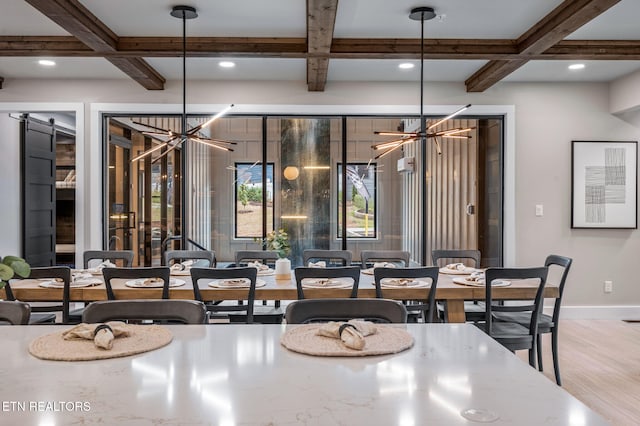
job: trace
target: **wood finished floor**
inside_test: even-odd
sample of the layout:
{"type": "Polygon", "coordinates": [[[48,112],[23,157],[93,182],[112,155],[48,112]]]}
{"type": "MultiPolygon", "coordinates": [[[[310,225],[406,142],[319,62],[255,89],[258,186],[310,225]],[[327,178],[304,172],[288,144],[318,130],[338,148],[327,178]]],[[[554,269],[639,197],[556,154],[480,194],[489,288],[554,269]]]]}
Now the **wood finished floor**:
{"type": "MultiPolygon", "coordinates": [[[[640,323],[628,323],[621,321],[583,320],[563,320],[560,325],[559,350],[561,376],[564,389],[607,420],[613,425],[640,425],[640,323]]],[[[550,347],[552,343],[546,334],[543,340],[543,356],[544,374],[555,383],[550,347]]],[[[519,351],[517,355],[527,363],[527,351],[519,351]]]]}

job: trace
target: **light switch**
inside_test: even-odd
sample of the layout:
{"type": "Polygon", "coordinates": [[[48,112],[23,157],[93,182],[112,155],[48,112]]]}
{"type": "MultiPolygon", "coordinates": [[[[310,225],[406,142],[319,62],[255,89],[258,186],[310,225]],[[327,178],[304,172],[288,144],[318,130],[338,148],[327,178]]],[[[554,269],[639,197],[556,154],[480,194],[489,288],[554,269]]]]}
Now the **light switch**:
{"type": "Polygon", "coordinates": [[[535,215],[539,217],[542,217],[543,215],[543,205],[541,204],[537,204],[535,207],[535,215]]]}

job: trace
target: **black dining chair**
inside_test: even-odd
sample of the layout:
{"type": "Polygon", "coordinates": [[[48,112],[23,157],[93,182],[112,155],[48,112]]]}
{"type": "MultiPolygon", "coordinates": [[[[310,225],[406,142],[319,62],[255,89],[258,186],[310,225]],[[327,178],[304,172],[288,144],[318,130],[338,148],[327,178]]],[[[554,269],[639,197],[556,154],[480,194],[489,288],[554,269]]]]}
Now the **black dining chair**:
{"type": "Polygon", "coordinates": [[[355,299],[357,295],[360,276],[360,268],[357,266],[348,266],[346,267],[319,268],[307,267],[298,267],[294,269],[294,274],[296,282],[298,300],[305,299],[304,293],[303,282],[304,279],[328,279],[347,278],[353,281],[350,297],[355,299]]]}
{"type": "Polygon", "coordinates": [[[108,261],[118,266],[125,267],[131,267],[134,259],[134,252],[127,250],[88,250],[83,253],[83,266],[85,269],[89,268],[90,262],[96,260],[101,262],[108,261]]]}
{"type": "Polygon", "coordinates": [[[485,320],[474,324],[495,340],[511,351],[528,350],[529,354],[529,364],[535,368],[536,363],[538,323],[543,306],[543,294],[548,272],[548,266],[533,268],[488,268],[485,272],[485,320]],[[505,304],[501,305],[493,301],[493,289],[492,282],[497,281],[515,280],[530,280],[536,284],[535,298],[530,300],[521,300],[516,303],[505,304]],[[494,316],[502,313],[521,313],[529,315],[529,322],[525,325],[512,321],[503,320],[499,321],[495,320],[494,316]]]}
{"type": "Polygon", "coordinates": [[[114,279],[124,279],[128,280],[139,279],[157,278],[162,279],[163,283],[162,292],[162,299],[169,299],[170,268],[165,266],[159,267],[148,267],[126,268],[115,268],[107,267],[102,270],[108,298],[110,300],[116,300],[111,281],[114,279]]]}
{"type": "Polygon", "coordinates": [[[12,325],[25,325],[29,324],[31,309],[30,305],[28,303],[17,301],[0,301],[0,322],[6,322],[12,325]]]}
{"type": "Polygon", "coordinates": [[[164,265],[169,266],[175,263],[180,263],[189,260],[195,261],[193,267],[210,267],[215,268],[217,264],[214,251],[204,250],[169,250],[164,253],[164,265]]]}
{"type": "Polygon", "coordinates": [[[329,298],[327,299],[309,299],[293,301],[286,308],[285,319],[288,324],[303,324],[319,322],[340,321],[347,321],[353,319],[360,319],[378,323],[407,323],[407,312],[405,306],[398,301],[385,299],[349,298],[329,298]]]}
{"type": "Polygon", "coordinates": [[[207,322],[207,312],[205,306],[202,302],[190,300],[145,299],[143,300],[120,300],[98,301],[90,303],[85,309],[83,315],[83,322],[92,324],[113,321],[166,321],[187,324],[203,324],[207,322]]]}
{"type": "MultiPolygon", "coordinates": [[[[275,263],[279,257],[278,251],[270,250],[240,250],[235,252],[235,266],[238,267],[247,266],[249,262],[260,262],[273,268],[275,268],[275,263]]],[[[274,300],[273,307],[269,305],[267,300],[262,300],[262,307],[256,307],[254,314],[254,321],[262,323],[281,323],[284,313],[280,308],[281,304],[281,300],[274,300]]]]}
{"type": "MultiPolygon", "coordinates": [[[[50,267],[36,267],[32,268],[28,279],[41,279],[48,278],[53,280],[56,279],[62,281],[63,287],[59,289],[59,300],[54,303],[42,302],[31,306],[31,314],[29,320],[29,324],[51,324],[56,322],[56,312],[61,312],[61,322],[65,324],[70,323],[69,313],[70,297],[71,269],[65,266],[52,266],[50,267]]],[[[11,284],[7,282],[5,289],[7,300],[12,301],[16,300],[11,288],[11,284]]],[[[51,291],[57,291],[55,288],[51,291]]]]}
{"type": "Polygon", "coordinates": [[[211,318],[220,317],[228,318],[232,322],[243,322],[249,324],[254,323],[254,315],[255,293],[257,277],[257,269],[253,267],[240,267],[238,268],[221,268],[217,269],[207,268],[190,268],[191,275],[195,300],[207,303],[206,304],[207,311],[211,313],[211,318]],[[224,280],[227,279],[249,279],[249,285],[246,289],[246,297],[242,304],[231,304],[219,303],[212,301],[204,301],[200,289],[203,284],[200,280],[207,280],[210,282],[214,280],[224,280]]]}
{"type": "Polygon", "coordinates": [[[396,263],[404,267],[410,267],[410,252],[398,250],[364,250],[360,252],[361,260],[361,266],[363,270],[373,266],[374,263],[379,262],[383,262],[396,263]]]}
{"type": "MultiPolygon", "coordinates": [[[[465,249],[438,249],[432,251],[432,262],[434,266],[442,267],[450,263],[462,262],[474,268],[481,268],[481,253],[479,250],[465,249]]],[[[465,301],[464,306],[466,321],[473,322],[482,321],[484,317],[485,308],[482,302],[474,301],[465,301]]],[[[443,320],[446,318],[446,304],[441,303],[437,306],[443,320]]]]}
{"type": "Polygon", "coordinates": [[[235,266],[237,267],[246,266],[250,262],[254,262],[258,261],[264,264],[274,265],[276,260],[280,257],[277,251],[269,250],[240,250],[235,252],[235,266]]]}
{"type": "Polygon", "coordinates": [[[314,249],[305,249],[303,252],[303,266],[308,267],[310,262],[324,261],[328,267],[335,266],[350,266],[352,262],[352,252],[347,250],[336,250],[314,249]]]}
{"type": "MultiPolygon", "coordinates": [[[[436,309],[435,296],[437,287],[439,268],[435,267],[401,268],[374,268],[374,282],[376,289],[376,298],[384,298],[384,290],[381,283],[383,279],[387,278],[392,279],[426,279],[425,281],[430,283],[430,286],[424,289],[425,294],[424,301],[408,301],[405,306],[411,317],[411,313],[416,313],[423,318],[424,323],[430,323],[434,322],[436,309]]],[[[415,314],[413,317],[417,319],[415,314]]]]}
{"type": "MultiPolygon", "coordinates": [[[[559,279],[558,284],[559,296],[555,298],[552,315],[542,313],[538,321],[537,338],[536,345],[537,349],[538,369],[543,372],[542,353],[542,340],[541,335],[551,333],[552,356],[555,378],[558,385],[561,386],[561,380],[558,355],[558,337],[559,319],[560,311],[564,289],[569,271],[572,263],[572,259],[567,257],[556,255],[550,255],[545,259],[545,264],[551,273],[555,268],[559,279]]],[[[501,321],[514,322],[524,326],[528,326],[531,320],[531,314],[527,312],[494,312],[493,316],[496,320],[501,321]]]]}

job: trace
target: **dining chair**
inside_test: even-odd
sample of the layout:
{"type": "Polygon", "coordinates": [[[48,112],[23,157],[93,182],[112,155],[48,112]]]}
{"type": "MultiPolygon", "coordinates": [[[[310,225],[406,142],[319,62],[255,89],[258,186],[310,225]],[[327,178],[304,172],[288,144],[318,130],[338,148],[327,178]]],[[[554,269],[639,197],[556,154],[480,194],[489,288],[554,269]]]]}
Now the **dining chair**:
{"type": "Polygon", "coordinates": [[[405,306],[398,301],[386,299],[350,298],[330,298],[328,299],[310,299],[294,301],[287,306],[285,318],[287,324],[305,324],[318,322],[341,321],[347,321],[351,319],[361,319],[378,323],[407,323],[407,312],[405,306]]]}
{"type": "MultiPolygon", "coordinates": [[[[558,355],[558,338],[559,318],[565,284],[572,262],[571,258],[558,255],[549,255],[545,260],[545,264],[549,269],[550,272],[556,272],[553,276],[559,276],[558,286],[559,294],[555,299],[552,314],[550,315],[542,313],[538,321],[537,338],[536,346],[537,350],[538,367],[539,371],[543,371],[542,356],[542,334],[551,333],[552,353],[552,358],[554,366],[554,373],[557,384],[561,387],[561,380],[558,355]]],[[[522,312],[494,312],[493,316],[496,320],[501,321],[514,322],[527,327],[530,322],[531,318],[530,313],[522,312]]]]}
{"type": "Polygon", "coordinates": [[[435,302],[435,297],[439,272],[439,267],[398,268],[383,268],[374,268],[374,282],[376,289],[376,298],[384,298],[384,290],[382,287],[381,281],[386,278],[403,279],[411,279],[426,278],[431,285],[424,289],[425,296],[422,302],[410,301],[404,305],[409,313],[414,312],[419,314],[425,323],[430,323],[434,322],[436,309],[435,302]]]}
{"type": "MultiPolygon", "coordinates": [[[[62,280],[63,287],[59,289],[60,296],[58,301],[54,303],[46,302],[42,302],[37,305],[31,305],[31,314],[29,320],[29,324],[51,324],[56,322],[56,312],[61,312],[62,318],[62,323],[66,324],[70,323],[69,316],[70,290],[71,276],[71,268],[64,266],[53,266],[49,267],[36,267],[32,268],[28,279],[41,279],[45,278],[62,280]]],[[[10,283],[6,283],[5,289],[7,300],[12,301],[16,300],[13,294],[10,283]]],[[[57,291],[53,288],[52,291],[57,291]]]]}
{"type": "Polygon", "coordinates": [[[495,340],[511,351],[522,350],[529,350],[529,364],[535,368],[536,363],[538,323],[543,306],[543,294],[548,272],[548,266],[531,268],[488,268],[485,272],[485,320],[474,324],[495,340]],[[497,281],[516,280],[532,280],[537,287],[534,299],[522,300],[515,303],[501,305],[494,302],[492,295],[493,289],[492,282],[497,281]],[[516,313],[519,312],[530,316],[528,324],[524,325],[514,321],[495,321],[494,314],[505,313],[516,313]]]}
{"type": "Polygon", "coordinates": [[[352,262],[352,252],[347,250],[336,250],[314,249],[305,249],[303,252],[303,266],[307,267],[310,262],[325,261],[328,266],[350,266],[352,262]]]}
{"type": "Polygon", "coordinates": [[[348,266],[346,267],[319,268],[307,267],[298,267],[294,269],[294,274],[296,282],[298,299],[305,299],[302,279],[319,279],[348,278],[353,281],[350,297],[356,299],[360,276],[360,268],[357,266],[348,266]]]}
{"type": "MultiPolygon", "coordinates": [[[[467,249],[437,249],[432,251],[432,262],[434,266],[442,267],[446,264],[465,260],[472,265],[466,265],[476,268],[481,268],[481,253],[479,250],[467,249]]],[[[484,317],[485,308],[483,304],[477,301],[465,301],[464,305],[465,317],[466,321],[473,322],[482,321],[484,317]]],[[[438,310],[444,320],[446,317],[446,304],[440,303],[438,306],[438,310]]]]}
{"type": "Polygon", "coordinates": [[[217,264],[214,251],[204,250],[169,250],[164,253],[164,265],[170,266],[174,263],[179,263],[188,260],[195,260],[193,267],[211,267],[215,268],[217,264]]]}
{"type": "Polygon", "coordinates": [[[207,322],[207,312],[205,306],[202,302],[190,300],[146,299],[142,300],[120,300],[98,301],[90,303],[85,309],[83,315],[83,323],[99,323],[118,320],[122,321],[141,320],[168,321],[189,324],[202,324],[207,322]]]}
{"type": "Polygon", "coordinates": [[[89,265],[92,260],[98,260],[101,262],[108,260],[117,265],[118,261],[122,262],[122,267],[131,267],[134,259],[134,252],[127,250],[88,250],[83,253],[83,267],[86,269],[90,267],[89,265]]]}
{"type": "Polygon", "coordinates": [[[383,262],[398,263],[405,267],[410,267],[410,252],[397,250],[362,250],[360,256],[361,256],[362,270],[372,266],[376,262],[383,262]]]}
{"type": "Polygon", "coordinates": [[[257,269],[253,267],[239,267],[235,268],[220,268],[216,269],[206,268],[190,268],[191,276],[193,285],[194,297],[197,301],[205,302],[207,310],[213,314],[212,317],[221,316],[228,318],[232,322],[243,322],[249,324],[254,323],[254,314],[255,292],[257,277],[257,269]],[[249,280],[249,285],[245,290],[247,295],[242,304],[232,305],[234,304],[215,303],[212,301],[204,301],[200,289],[203,284],[200,280],[207,280],[210,282],[214,280],[239,279],[242,278],[249,280]],[[238,316],[233,319],[232,316],[238,316]]]}
{"type": "Polygon", "coordinates": [[[116,300],[111,281],[114,279],[122,279],[131,280],[136,279],[159,278],[163,280],[162,295],[162,299],[169,299],[170,268],[165,266],[158,267],[115,268],[109,267],[102,269],[108,300],[116,300]]]}
{"type": "MultiPolygon", "coordinates": [[[[247,266],[248,262],[259,262],[275,267],[275,261],[279,258],[279,254],[277,251],[269,250],[240,250],[235,252],[235,266],[238,267],[247,266]]],[[[273,307],[270,307],[267,300],[263,300],[262,303],[263,307],[256,307],[254,314],[254,321],[262,323],[281,323],[284,314],[280,308],[281,304],[281,300],[274,300],[273,307]]]]}
{"type": "Polygon", "coordinates": [[[240,250],[235,252],[235,263],[236,267],[246,266],[247,262],[252,261],[259,261],[265,264],[275,264],[275,262],[279,257],[278,251],[268,250],[240,250]]]}
{"type": "Polygon", "coordinates": [[[0,321],[7,322],[12,325],[25,325],[29,324],[31,309],[30,305],[28,303],[17,301],[0,301],[0,321]]]}

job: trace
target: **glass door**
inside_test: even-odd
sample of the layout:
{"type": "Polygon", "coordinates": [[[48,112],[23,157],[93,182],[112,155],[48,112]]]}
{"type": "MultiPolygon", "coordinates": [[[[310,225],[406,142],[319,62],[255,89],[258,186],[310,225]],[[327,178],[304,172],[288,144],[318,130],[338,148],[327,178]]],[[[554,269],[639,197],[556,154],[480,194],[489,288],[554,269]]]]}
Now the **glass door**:
{"type": "Polygon", "coordinates": [[[167,238],[179,234],[180,224],[180,148],[176,149],[163,156],[165,150],[159,150],[148,156],[134,162],[130,160],[140,153],[153,147],[158,142],[143,134],[133,123],[133,118],[108,118],[109,131],[107,191],[108,233],[108,248],[116,250],[134,250],[134,266],[153,266],[162,264],[163,244],[167,238]]]}

